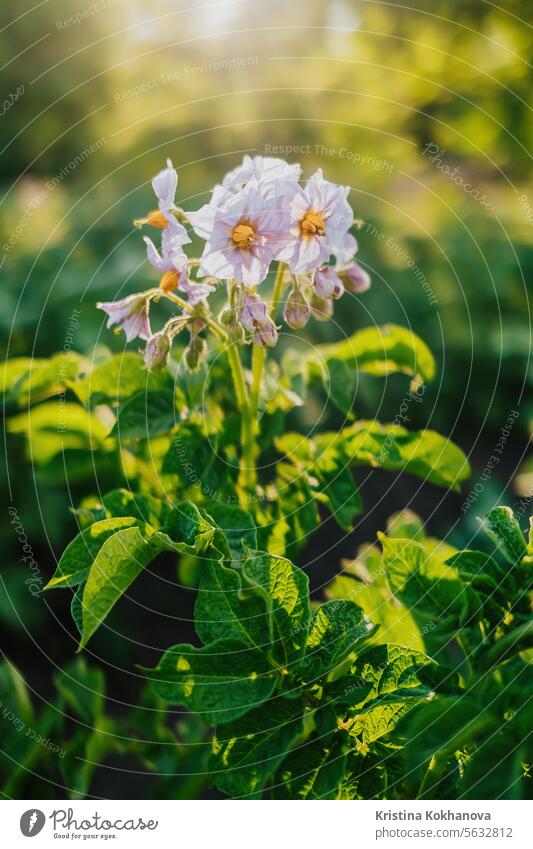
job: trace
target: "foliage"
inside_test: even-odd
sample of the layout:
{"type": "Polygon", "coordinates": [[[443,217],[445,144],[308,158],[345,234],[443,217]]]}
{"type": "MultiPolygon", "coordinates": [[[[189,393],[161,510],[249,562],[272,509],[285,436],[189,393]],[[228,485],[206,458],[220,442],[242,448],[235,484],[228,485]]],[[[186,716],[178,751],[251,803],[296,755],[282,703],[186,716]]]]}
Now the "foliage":
{"type": "MultiPolygon", "coordinates": [[[[172,645],[154,669],[143,669],[160,703],[184,705],[213,729],[208,769],[212,786],[235,798],[261,798],[529,798],[532,749],[529,740],[533,684],[528,656],[533,637],[530,603],[533,536],[526,542],[510,509],[497,507],[483,520],[489,543],[480,550],[457,551],[424,535],[420,520],[409,512],[393,517],[381,540],[382,556],[368,547],[327,590],[328,601],[310,604],[307,576],[287,558],[253,549],[250,518],[237,508],[218,511],[226,532],[207,514],[183,504],[177,509],[189,530],[188,544],[203,547],[194,623],[203,646],[172,645]],[[390,642],[390,614],[400,642],[390,642]],[[234,544],[242,532],[240,548],[234,544]]],[[[73,792],[86,792],[92,770],[72,774],[74,752],[85,745],[83,758],[105,759],[110,749],[129,750],[102,714],[101,680],[79,663],[56,679],[60,698],[94,729],[88,737],[81,732],[68,745],[63,778],[73,792]],[[92,693],[92,701],[80,697],[80,687],[92,693]]],[[[31,710],[27,694],[13,668],[4,667],[4,692],[16,693],[15,714],[28,721],[31,710]]],[[[61,710],[50,709],[50,736],[61,734],[61,710]]],[[[100,621],[107,614],[91,596],[84,603],[100,621]]],[[[177,746],[171,757],[180,760],[179,745],[161,729],[162,739],[177,746]]],[[[177,793],[176,785],[169,784],[164,792],[177,793]]],[[[107,505],[121,503],[113,493],[107,505]]],[[[42,716],[38,727],[49,727],[42,716]]],[[[168,513],[166,529],[174,525],[168,513]]]]}
{"type": "Polygon", "coordinates": [[[171,722],[165,712],[163,702],[147,687],[141,695],[138,706],[125,718],[115,717],[107,708],[104,676],[100,668],[88,666],[81,657],[54,675],[55,695],[54,702],[35,709],[27,683],[12,664],[4,660],[0,666],[0,709],[3,722],[2,750],[0,754],[0,791],[4,798],[56,798],[64,795],[70,799],[88,798],[97,775],[105,777],[107,764],[112,769],[135,762],[138,771],[149,778],[141,792],[144,799],[149,793],[154,798],[186,798],[200,787],[208,756],[206,734],[200,723],[191,717],[171,722]]]}

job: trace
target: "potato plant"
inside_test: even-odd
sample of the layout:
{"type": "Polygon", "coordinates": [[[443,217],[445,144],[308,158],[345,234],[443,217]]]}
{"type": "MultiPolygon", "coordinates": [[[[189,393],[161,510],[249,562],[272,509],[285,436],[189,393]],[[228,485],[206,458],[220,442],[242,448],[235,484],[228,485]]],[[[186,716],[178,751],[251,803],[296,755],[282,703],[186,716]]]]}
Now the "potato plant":
{"type": "MultiPolygon", "coordinates": [[[[143,340],[145,352],[99,353],[93,360],[73,353],[42,361],[12,360],[6,371],[7,400],[24,408],[9,419],[10,432],[26,434],[30,454],[44,478],[60,480],[66,465],[88,487],[93,475],[113,478],[114,487],[89,493],[74,509],[80,531],[64,551],[46,587],[68,589],[82,651],[135,580],[165,552],[178,557],[180,579],[197,588],[194,616],[195,644],[179,643],[167,649],[155,668],[140,668],[158,705],[181,706],[202,722],[211,745],[207,769],[211,786],[234,798],[479,798],[503,796],[519,799],[530,791],[529,699],[532,693],[530,596],[533,549],[509,508],[496,508],[485,518],[488,546],[464,552],[426,536],[420,519],[406,512],[393,517],[378,547],[368,545],[326,588],[324,601],[311,600],[308,577],[296,560],[327,512],[346,533],[364,508],[352,471],[363,466],[410,474],[441,488],[457,490],[470,473],[462,449],[432,430],[408,430],[402,410],[392,423],[358,418],[354,405],[360,376],[407,375],[405,404],[417,403],[436,372],[432,352],[410,329],[392,325],[365,328],[334,344],[303,348],[296,334],[311,320],[330,320],[342,297],[361,297],[371,281],[354,259],[357,247],[347,188],[328,182],[320,170],[301,186],[299,166],[278,160],[246,157],[242,165],[225,176],[206,205],[188,212],[175,204],[177,177],[171,163],[152,180],[158,206],[135,223],[161,231],[161,245],[145,235],[148,261],[159,273],[159,285],[98,306],[127,341],[143,340]],[[305,427],[299,409],[319,398],[336,410],[344,425],[327,430],[327,414],[317,415],[312,428],[305,427]],[[173,310],[159,331],[152,331],[153,313],[165,305],[173,310]],[[199,256],[188,256],[183,248],[200,241],[199,256]]],[[[186,793],[177,781],[160,791],[171,797],[186,793]]],[[[88,776],[74,781],[86,793],[88,776]]]]}

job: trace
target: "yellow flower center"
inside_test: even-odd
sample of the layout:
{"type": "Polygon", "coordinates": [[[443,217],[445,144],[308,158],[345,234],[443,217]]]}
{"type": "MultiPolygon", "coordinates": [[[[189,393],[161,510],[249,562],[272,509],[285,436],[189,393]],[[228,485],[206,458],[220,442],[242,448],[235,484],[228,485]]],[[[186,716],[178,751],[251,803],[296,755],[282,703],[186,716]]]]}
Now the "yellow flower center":
{"type": "Polygon", "coordinates": [[[165,272],[162,277],[159,285],[160,289],[164,292],[170,292],[175,290],[178,286],[180,275],[178,271],[174,269],[165,272]]]}
{"type": "Polygon", "coordinates": [[[315,235],[322,236],[326,235],[326,226],[324,217],[321,212],[308,211],[301,220],[300,225],[302,235],[310,237],[315,235]]]}
{"type": "Polygon", "coordinates": [[[256,235],[252,225],[245,223],[240,223],[235,226],[232,232],[231,238],[235,246],[240,249],[248,249],[255,245],[256,241],[256,235]]]}
{"type": "Polygon", "coordinates": [[[159,210],[155,210],[148,213],[146,221],[150,226],[156,227],[162,229],[166,228],[168,225],[168,221],[165,215],[159,210]]]}

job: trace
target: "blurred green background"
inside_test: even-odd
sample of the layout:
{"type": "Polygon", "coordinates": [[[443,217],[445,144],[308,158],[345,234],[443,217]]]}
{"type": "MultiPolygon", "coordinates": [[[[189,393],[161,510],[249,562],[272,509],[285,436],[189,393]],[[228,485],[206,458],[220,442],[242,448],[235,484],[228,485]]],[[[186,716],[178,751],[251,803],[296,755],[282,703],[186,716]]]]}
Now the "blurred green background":
{"type": "MultiPolygon", "coordinates": [[[[186,209],[205,201],[212,185],[246,153],[267,155],[292,148],[286,159],[300,162],[307,177],[319,166],[330,179],[349,185],[355,215],[362,220],[359,259],[372,275],[374,287],[361,298],[345,297],[336,305],[335,322],[310,324],[305,333],[311,342],[331,341],[362,326],[390,321],[411,326],[431,347],[439,362],[439,376],[412,414],[411,426],[429,426],[449,435],[472,457],[474,486],[491,455],[511,411],[519,411],[500,463],[460,527],[456,527],[464,495],[446,499],[403,482],[394,499],[334,551],[335,563],[384,524],[384,517],[410,500],[438,533],[453,531],[455,542],[468,541],[478,516],[505,492],[507,504],[531,495],[532,478],[524,472],[514,481],[527,452],[531,414],[530,318],[528,292],[533,272],[532,112],[531,107],[533,40],[530,0],[507,0],[504,9],[483,0],[413,0],[409,5],[375,0],[313,0],[290,4],[282,0],[196,3],[168,0],[49,1],[35,5],[25,0],[12,9],[5,3],[0,12],[0,47],[4,100],[1,112],[0,318],[3,356],[46,356],[65,347],[73,311],[79,309],[72,347],[87,354],[98,343],[121,351],[124,340],[106,332],[94,303],[146,287],[154,277],[145,260],[142,240],[131,222],[152,203],[149,181],[170,155],[179,173],[178,200],[186,209]]],[[[87,493],[87,483],[73,480],[70,492],[32,465],[22,438],[10,435],[5,442],[12,498],[45,579],[75,527],[67,507],[87,493]]],[[[29,595],[17,538],[3,511],[4,579],[0,608],[2,637],[11,657],[25,669],[32,666],[32,653],[46,633],[51,667],[72,653],[72,640],[63,632],[67,603],[29,595]]],[[[405,389],[405,381],[363,381],[357,411],[386,421],[394,418],[405,389]]],[[[48,693],[51,670],[34,665],[32,683],[38,693],[48,693]]]]}

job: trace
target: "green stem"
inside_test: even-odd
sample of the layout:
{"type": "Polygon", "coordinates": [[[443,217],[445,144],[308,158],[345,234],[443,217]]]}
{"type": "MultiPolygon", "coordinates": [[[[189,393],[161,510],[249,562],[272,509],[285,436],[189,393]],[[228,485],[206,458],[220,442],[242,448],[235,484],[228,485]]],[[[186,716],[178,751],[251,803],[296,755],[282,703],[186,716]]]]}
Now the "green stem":
{"type": "MultiPolygon", "coordinates": [[[[242,451],[240,484],[242,489],[248,493],[252,493],[256,490],[257,480],[256,464],[257,454],[256,440],[259,432],[258,412],[259,408],[260,390],[267,354],[267,349],[255,344],[252,351],[252,380],[248,405],[241,407],[242,420],[241,429],[242,451]]],[[[271,304],[268,309],[273,316],[282,294],[285,265],[279,262],[274,284],[271,304]]]]}
{"type": "Polygon", "coordinates": [[[259,404],[260,390],[260,386],[267,354],[266,349],[254,344],[252,354],[252,383],[250,393],[250,400],[251,414],[255,422],[257,418],[259,404]]]}
{"type": "MultiPolygon", "coordinates": [[[[258,414],[261,381],[263,376],[264,369],[267,356],[267,350],[260,346],[254,344],[252,354],[252,382],[250,396],[250,400],[251,414],[255,424],[255,432],[254,437],[258,435],[259,430],[257,418],[258,414]]],[[[272,298],[269,308],[270,315],[274,318],[276,310],[281,298],[284,280],[285,264],[280,262],[278,266],[273,289],[272,298]]],[[[255,445],[254,447],[254,456],[255,454],[255,445]]]]}
{"type": "MultiPolygon", "coordinates": [[[[259,434],[259,399],[261,391],[261,384],[267,356],[267,349],[255,344],[252,351],[252,384],[250,390],[250,409],[251,425],[253,430],[251,444],[246,446],[246,463],[248,467],[253,467],[253,484],[255,489],[257,478],[255,467],[257,458],[256,441],[259,434]]],[[[283,289],[283,280],[285,272],[285,263],[279,262],[272,292],[272,300],[269,307],[270,314],[275,320],[276,310],[280,302],[283,289]]]]}
{"type": "Polygon", "coordinates": [[[483,659],[483,665],[489,669],[501,662],[531,646],[533,639],[533,621],[527,621],[512,630],[503,637],[493,646],[488,651],[483,659]]]}
{"type": "Polygon", "coordinates": [[[239,486],[244,493],[253,493],[256,485],[256,476],[254,458],[254,420],[242,365],[237,346],[231,343],[225,350],[229,361],[238,407],[241,414],[241,437],[242,449],[239,482],[239,486]]]}
{"type": "Polygon", "coordinates": [[[229,344],[225,349],[228,359],[231,371],[236,394],[238,407],[241,413],[249,406],[249,399],[242,365],[236,344],[229,344]]]}
{"type": "MultiPolygon", "coordinates": [[[[198,318],[206,323],[210,329],[214,332],[221,341],[227,341],[227,334],[221,325],[211,316],[207,314],[203,315],[198,315],[198,318]]],[[[162,295],[177,305],[186,313],[191,314],[196,308],[172,292],[167,292],[162,295]]]]}
{"type": "Polygon", "coordinates": [[[270,311],[274,319],[276,310],[281,300],[281,295],[283,290],[284,280],[284,276],[286,267],[284,263],[279,262],[273,289],[270,311]]]}

